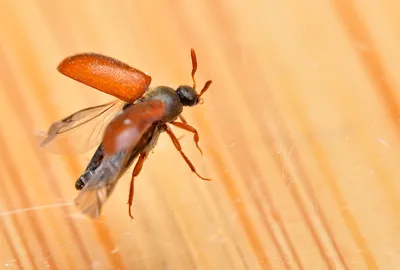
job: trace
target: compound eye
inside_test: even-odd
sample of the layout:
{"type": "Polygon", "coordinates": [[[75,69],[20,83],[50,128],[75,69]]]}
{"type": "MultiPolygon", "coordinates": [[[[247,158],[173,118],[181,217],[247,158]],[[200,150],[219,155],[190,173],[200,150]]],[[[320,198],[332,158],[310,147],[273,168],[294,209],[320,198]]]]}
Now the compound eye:
{"type": "Polygon", "coordinates": [[[187,106],[193,106],[197,104],[198,100],[198,96],[195,90],[190,86],[182,85],[184,86],[179,86],[177,90],[177,93],[182,104],[182,105],[187,106]]]}

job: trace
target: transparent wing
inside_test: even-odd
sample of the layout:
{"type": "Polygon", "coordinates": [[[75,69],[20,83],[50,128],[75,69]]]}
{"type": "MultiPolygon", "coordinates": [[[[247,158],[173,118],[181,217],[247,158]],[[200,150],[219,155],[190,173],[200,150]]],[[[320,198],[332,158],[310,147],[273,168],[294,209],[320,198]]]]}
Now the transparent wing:
{"type": "Polygon", "coordinates": [[[75,204],[80,211],[92,218],[96,218],[100,215],[102,206],[111,194],[117,182],[130,165],[132,160],[137,157],[132,157],[132,149],[130,149],[110,156],[106,156],[103,160],[101,164],[96,170],[92,178],[88,181],[75,200],[75,204]]]}
{"type": "Polygon", "coordinates": [[[101,142],[104,131],[108,124],[122,109],[126,103],[120,100],[116,100],[102,105],[87,108],[79,111],[57,122],[54,122],[48,129],[47,133],[41,132],[37,135],[40,145],[50,152],[57,153],[62,152],[62,149],[68,149],[77,152],[84,152],[89,150],[101,142]]]}

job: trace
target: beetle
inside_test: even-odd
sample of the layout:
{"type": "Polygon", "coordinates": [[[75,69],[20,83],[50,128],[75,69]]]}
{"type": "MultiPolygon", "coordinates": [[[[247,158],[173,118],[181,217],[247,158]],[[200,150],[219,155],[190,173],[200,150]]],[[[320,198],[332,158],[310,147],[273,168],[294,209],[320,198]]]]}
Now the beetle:
{"type": "MultiPolygon", "coordinates": [[[[69,134],[91,124],[90,140],[83,140],[89,149],[92,145],[93,134],[98,133],[102,135],[101,140],[87,167],[75,184],[76,189],[81,191],[75,200],[75,205],[84,213],[95,219],[100,215],[102,207],[112,192],[117,182],[130,166],[136,161],[131,178],[128,201],[128,214],[132,218],[131,209],[134,193],[134,180],[139,174],[147,157],[156,144],[160,134],[164,132],[168,134],[174,145],[193,173],[203,180],[211,180],[201,176],[196,170],[193,164],[183,152],[179,141],[171,129],[171,125],[194,134],[193,139],[199,151],[203,153],[199,145],[199,135],[196,129],[190,125],[181,114],[185,106],[192,107],[203,102],[201,97],[208,89],[212,81],[208,80],[198,94],[196,90],[195,74],[197,70],[197,59],[194,49],[191,49],[192,70],[191,75],[193,85],[180,85],[176,89],[166,86],[149,87],[152,78],[143,72],[113,58],[99,54],[91,53],[85,53],[74,55],[63,60],[58,67],[58,71],[75,80],[118,98],[119,99],[99,106],[83,109],[61,120],[51,124],[41,143],[41,147],[48,147],[59,141],[63,147],[72,147],[79,142],[75,138],[67,144],[62,142],[63,137],[69,138],[69,134]]],[[[85,137],[80,135],[81,140],[85,137]]]]}

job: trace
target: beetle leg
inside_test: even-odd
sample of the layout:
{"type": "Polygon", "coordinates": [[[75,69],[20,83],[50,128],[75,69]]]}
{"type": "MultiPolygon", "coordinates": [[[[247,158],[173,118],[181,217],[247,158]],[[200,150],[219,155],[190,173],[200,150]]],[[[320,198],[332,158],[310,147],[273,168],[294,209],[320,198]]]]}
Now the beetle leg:
{"type": "Polygon", "coordinates": [[[166,133],[169,135],[175,147],[179,152],[186,162],[191,169],[193,173],[194,173],[200,178],[203,180],[211,181],[210,180],[212,179],[205,178],[199,175],[196,170],[194,166],[191,162],[182,151],[181,145],[180,144],[177,138],[172,131],[167,125],[165,128],[166,133]]]}
{"type": "Polygon", "coordinates": [[[144,160],[145,162],[146,155],[145,153],[141,153],[135,166],[133,171],[131,180],[130,185],[129,197],[128,199],[129,215],[133,220],[133,217],[131,213],[131,208],[133,200],[134,192],[134,183],[135,177],[139,175],[143,166],[144,160]]]}
{"type": "Polygon", "coordinates": [[[196,146],[202,155],[203,155],[203,153],[201,149],[198,144],[199,140],[199,136],[197,130],[195,128],[188,124],[184,122],[171,122],[171,124],[177,127],[193,133],[194,135],[194,141],[196,145],[196,146]]]}
{"type": "Polygon", "coordinates": [[[180,113],[179,118],[183,123],[187,124],[187,122],[185,118],[184,118],[182,114],[181,115],[180,113]]]}

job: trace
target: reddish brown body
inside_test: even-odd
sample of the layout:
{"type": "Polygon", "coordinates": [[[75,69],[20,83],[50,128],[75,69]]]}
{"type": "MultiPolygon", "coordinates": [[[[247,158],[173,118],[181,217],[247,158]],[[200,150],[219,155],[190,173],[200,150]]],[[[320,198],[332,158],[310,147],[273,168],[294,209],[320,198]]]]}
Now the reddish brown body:
{"type": "MultiPolygon", "coordinates": [[[[112,192],[117,181],[136,158],[137,162],[132,173],[128,202],[129,206],[129,214],[132,218],[130,210],[132,204],[134,191],[134,179],[141,171],[144,161],[156,143],[160,133],[165,131],[171,139],[174,145],[191,169],[198,177],[204,180],[210,180],[199,175],[193,165],[183,152],[180,143],[172,131],[169,124],[193,133],[197,148],[201,151],[198,145],[199,136],[195,128],[189,125],[181,114],[184,106],[194,106],[201,102],[201,97],[212,83],[208,80],[199,94],[195,91],[196,85],[194,77],[197,67],[197,62],[195,52],[191,49],[193,86],[182,85],[175,89],[165,86],[159,86],[148,90],[151,78],[144,73],[112,58],[97,54],[80,54],[67,58],[59,65],[58,70],[67,76],[99,90],[112,95],[126,102],[117,116],[108,123],[102,123],[106,128],[100,144],[84,173],[80,176],[75,185],[81,192],[74,202],[85,213],[92,217],[98,217],[102,206],[112,192]],[[182,122],[177,122],[178,117],[182,122]]],[[[68,132],[75,130],[99,117],[111,112],[116,108],[120,108],[117,102],[111,102],[106,104],[81,110],[51,125],[46,137],[42,142],[42,146],[46,145],[68,132]]]]}

